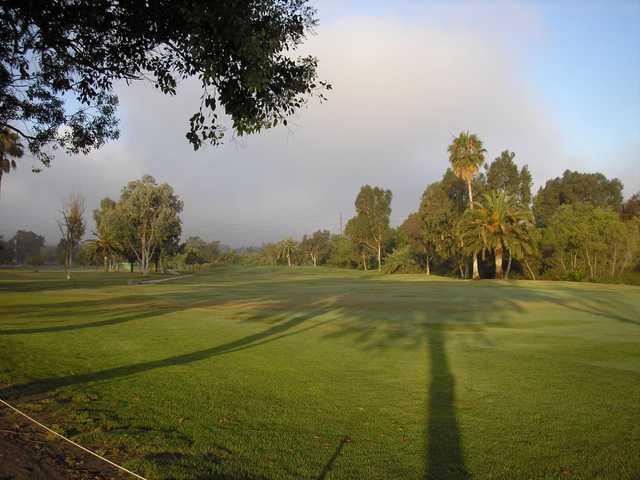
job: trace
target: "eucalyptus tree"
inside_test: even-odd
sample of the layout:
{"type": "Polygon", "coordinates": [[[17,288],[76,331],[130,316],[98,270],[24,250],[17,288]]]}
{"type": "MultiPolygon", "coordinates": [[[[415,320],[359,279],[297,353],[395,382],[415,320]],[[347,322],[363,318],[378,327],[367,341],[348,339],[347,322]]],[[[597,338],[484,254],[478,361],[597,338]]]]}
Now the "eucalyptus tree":
{"type": "Polygon", "coordinates": [[[639,222],[635,220],[623,222],[616,211],[610,208],[593,207],[590,203],[581,202],[560,206],[550,219],[544,233],[544,246],[550,253],[548,259],[551,274],[563,279],[578,280],[588,278],[594,281],[609,278],[617,278],[637,262],[640,245],[639,222]]]}
{"type": "Polygon", "coordinates": [[[640,192],[634,194],[624,202],[623,206],[622,204],[621,217],[625,220],[629,220],[635,218],[640,218],[640,192]]]}
{"type": "Polygon", "coordinates": [[[525,165],[519,170],[514,160],[516,153],[505,150],[486,167],[486,178],[487,188],[491,190],[504,190],[509,196],[514,198],[524,206],[530,206],[532,195],[531,191],[532,185],[532,178],[527,165],[525,165]]]}
{"type": "Polygon", "coordinates": [[[501,190],[493,191],[483,195],[482,202],[477,202],[472,209],[467,210],[464,215],[460,227],[461,235],[466,250],[473,253],[484,253],[488,250],[494,253],[495,261],[495,279],[502,279],[504,275],[503,266],[503,257],[505,250],[509,250],[516,258],[521,256],[532,247],[530,243],[530,231],[534,228],[532,215],[529,210],[521,207],[517,201],[501,190]]]}
{"type": "Polygon", "coordinates": [[[414,212],[409,215],[405,221],[401,224],[399,228],[402,241],[408,245],[420,258],[426,274],[430,276],[431,270],[430,265],[435,253],[435,238],[432,232],[428,231],[423,217],[420,212],[414,212]]]}
{"type": "Polygon", "coordinates": [[[617,178],[609,179],[601,173],[588,173],[566,170],[561,177],[548,180],[535,196],[533,206],[534,212],[538,225],[543,227],[548,225],[553,215],[562,205],[584,203],[589,203],[592,207],[609,208],[619,212],[622,208],[623,194],[623,183],[617,178]]]}
{"type": "MultiPolygon", "coordinates": [[[[474,177],[478,174],[480,167],[484,164],[486,151],[483,147],[482,141],[474,134],[470,134],[467,130],[467,132],[462,132],[456,137],[448,148],[449,158],[453,172],[466,183],[469,204],[469,208],[473,209],[474,205],[472,184],[474,177]]],[[[477,254],[473,253],[473,279],[480,279],[477,258],[477,254]]]]}
{"type": "Polygon", "coordinates": [[[378,263],[378,271],[382,270],[383,243],[389,232],[389,227],[391,208],[392,192],[378,187],[372,187],[368,185],[363,185],[355,201],[357,230],[359,242],[364,245],[376,254],[378,263]]]}
{"type": "Polygon", "coordinates": [[[330,245],[331,233],[327,230],[319,230],[308,236],[305,235],[302,240],[300,246],[304,254],[309,256],[314,266],[317,267],[319,263],[326,260],[330,252],[331,244],[330,245]]]}
{"type": "Polygon", "coordinates": [[[141,180],[131,181],[123,188],[120,199],[116,205],[117,216],[116,233],[122,244],[132,253],[141,266],[143,275],[148,274],[151,260],[165,241],[172,240],[180,237],[181,229],[181,223],[180,214],[183,208],[183,203],[175,194],[172,187],[166,183],[158,184],[152,176],[144,175],[141,180]]]}
{"type": "Polygon", "coordinates": [[[461,212],[445,187],[445,182],[436,182],[427,186],[422,196],[419,213],[425,228],[424,233],[434,249],[434,254],[446,261],[452,261],[454,267],[458,269],[464,278],[464,253],[462,252],[460,240],[457,234],[456,226],[461,216],[461,212]]]}
{"type": "Polygon", "coordinates": [[[352,247],[354,256],[362,263],[363,270],[368,271],[369,258],[372,252],[368,239],[369,234],[368,221],[363,215],[357,215],[348,220],[345,229],[345,237],[349,239],[352,247]]]}
{"type": "Polygon", "coordinates": [[[290,237],[283,240],[279,244],[279,249],[281,258],[285,258],[287,261],[288,267],[293,267],[293,258],[297,245],[297,243],[290,237]]]}
{"type": "Polygon", "coordinates": [[[63,204],[60,212],[60,216],[57,222],[61,235],[61,241],[64,246],[64,266],[67,280],[71,280],[71,270],[74,250],[78,245],[86,230],[86,225],[84,217],[85,211],[85,200],[80,194],[72,194],[63,204]]]}

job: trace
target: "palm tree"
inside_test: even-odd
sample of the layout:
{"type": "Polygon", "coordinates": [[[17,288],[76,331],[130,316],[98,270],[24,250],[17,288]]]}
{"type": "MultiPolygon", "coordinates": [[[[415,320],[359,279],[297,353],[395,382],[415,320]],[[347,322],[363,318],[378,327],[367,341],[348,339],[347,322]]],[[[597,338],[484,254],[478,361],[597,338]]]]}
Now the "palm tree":
{"type": "Polygon", "coordinates": [[[17,165],[15,159],[23,156],[24,152],[22,144],[20,143],[18,135],[7,128],[0,130],[0,185],[3,174],[8,174],[12,169],[16,169],[17,165]]]}
{"type": "MultiPolygon", "coordinates": [[[[487,152],[483,147],[482,141],[474,134],[470,134],[467,130],[467,132],[462,132],[456,137],[448,148],[449,158],[454,174],[458,177],[466,182],[469,200],[469,208],[473,210],[474,204],[472,186],[472,182],[485,160],[484,154],[487,152]]],[[[477,254],[473,254],[473,279],[480,279],[479,275],[477,258],[477,254]]]]}
{"type": "Polygon", "coordinates": [[[461,222],[461,234],[466,250],[475,254],[489,250],[494,252],[495,257],[496,279],[503,279],[502,261],[505,250],[509,251],[514,258],[522,258],[533,249],[531,233],[533,226],[533,217],[530,211],[521,207],[515,200],[503,191],[493,191],[484,195],[482,203],[477,202],[474,208],[466,211],[461,222]]]}

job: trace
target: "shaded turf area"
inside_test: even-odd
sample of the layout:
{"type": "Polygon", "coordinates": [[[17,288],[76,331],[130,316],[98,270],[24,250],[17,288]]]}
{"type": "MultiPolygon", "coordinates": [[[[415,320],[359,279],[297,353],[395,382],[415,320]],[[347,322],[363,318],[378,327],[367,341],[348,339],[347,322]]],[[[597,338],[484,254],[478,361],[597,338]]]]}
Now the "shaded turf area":
{"type": "Polygon", "coordinates": [[[639,478],[640,454],[640,287],[554,282],[468,282],[420,275],[390,276],[318,268],[222,268],[211,273],[154,285],[127,285],[129,274],[81,273],[69,284],[57,273],[0,272],[0,389],[0,396],[55,425],[60,431],[150,478],[306,478],[310,479],[409,478],[639,478]]]}

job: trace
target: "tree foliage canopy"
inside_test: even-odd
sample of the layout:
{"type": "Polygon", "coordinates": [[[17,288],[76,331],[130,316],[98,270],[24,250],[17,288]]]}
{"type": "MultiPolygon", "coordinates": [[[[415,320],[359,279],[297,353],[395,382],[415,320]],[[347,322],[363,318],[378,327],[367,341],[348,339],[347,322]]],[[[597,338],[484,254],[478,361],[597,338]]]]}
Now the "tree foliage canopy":
{"type": "Polygon", "coordinates": [[[488,190],[501,190],[507,193],[510,197],[515,199],[521,204],[525,206],[529,206],[532,196],[531,192],[532,184],[532,177],[526,164],[519,171],[514,159],[516,154],[505,149],[487,168],[486,182],[488,190]]]}
{"type": "Polygon", "coordinates": [[[187,138],[196,150],[204,142],[219,143],[225,134],[219,114],[222,110],[230,117],[233,129],[237,135],[249,134],[284,122],[311,95],[316,94],[323,98],[323,91],[331,86],[317,80],[317,61],[313,56],[296,57],[292,54],[317,22],[315,10],[304,0],[218,0],[214,1],[174,0],[79,0],[73,1],[41,0],[5,0],[0,3],[0,127],[13,130],[25,140],[31,153],[48,166],[51,158],[50,147],[59,147],[71,153],[87,152],[118,136],[116,81],[130,82],[145,79],[165,94],[175,94],[180,80],[196,78],[202,86],[201,104],[190,120],[187,138]]]}
{"type": "Polygon", "coordinates": [[[621,207],[623,184],[616,178],[610,180],[601,173],[588,173],[566,170],[562,176],[547,181],[544,187],[540,188],[534,202],[534,211],[538,225],[545,226],[549,222],[552,216],[559,207],[566,204],[589,203],[594,207],[609,208],[619,211],[621,207]]]}

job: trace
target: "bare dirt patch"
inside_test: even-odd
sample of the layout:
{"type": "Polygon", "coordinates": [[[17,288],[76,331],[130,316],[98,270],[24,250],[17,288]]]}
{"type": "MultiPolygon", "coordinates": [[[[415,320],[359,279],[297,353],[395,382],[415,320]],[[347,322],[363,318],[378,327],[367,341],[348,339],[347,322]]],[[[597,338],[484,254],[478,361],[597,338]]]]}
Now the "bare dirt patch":
{"type": "Polygon", "coordinates": [[[0,405],[0,480],[91,480],[124,479],[130,477],[122,472],[75,447],[60,440],[50,437],[39,427],[13,412],[6,407],[0,405]]]}

